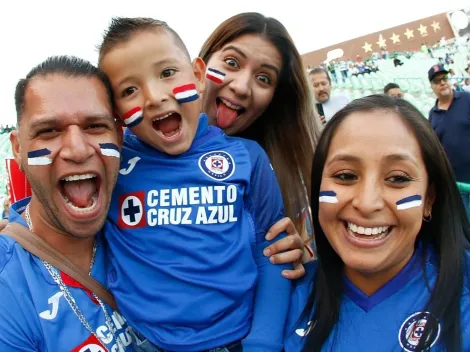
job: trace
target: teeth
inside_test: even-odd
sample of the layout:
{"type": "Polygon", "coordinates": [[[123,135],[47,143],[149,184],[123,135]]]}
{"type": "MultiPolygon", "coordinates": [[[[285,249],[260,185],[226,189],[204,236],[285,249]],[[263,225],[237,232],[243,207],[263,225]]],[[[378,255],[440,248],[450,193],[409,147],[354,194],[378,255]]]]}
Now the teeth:
{"type": "Polygon", "coordinates": [[[388,232],[389,226],[377,227],[371,228],[367,228],[348,222],[347,225],[348,229],[355,233],[368,236],[375,235],[377,235],[388,232]]]}
{"type": "Polygon", "coordinates": [[[75,181],[89,179],[94,178],[97,176],[94,174],[84,174],[80,175],[71,175],[66,177],[61,180],[63,181],[75,181]]]}
{"type": "Polygon", "coordinates": [[[232,109],[236,110],[240,110],[243,108],[237,105],[232,104],[231,102],[222,98],[221,97],[221,101],[227,106],[232,109]]]}
{"type": "Polygon", "coordinates": [[[175,112],[171,112],[163,116],[159,117],[153,119],[153,122],[162,120],[172,115],[175,112]]]}

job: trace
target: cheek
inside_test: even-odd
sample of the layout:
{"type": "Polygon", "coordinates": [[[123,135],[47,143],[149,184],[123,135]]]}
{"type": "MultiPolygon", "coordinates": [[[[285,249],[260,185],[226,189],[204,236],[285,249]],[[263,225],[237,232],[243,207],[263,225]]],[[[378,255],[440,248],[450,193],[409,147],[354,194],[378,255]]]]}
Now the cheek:
{"type": "Polygon", "coordinates": [[[275,90],[273,89],[256,89],[255,92],[252,106],[254,111],[258,117],[267,109],[271,102],[274,95],[275,90]]]}

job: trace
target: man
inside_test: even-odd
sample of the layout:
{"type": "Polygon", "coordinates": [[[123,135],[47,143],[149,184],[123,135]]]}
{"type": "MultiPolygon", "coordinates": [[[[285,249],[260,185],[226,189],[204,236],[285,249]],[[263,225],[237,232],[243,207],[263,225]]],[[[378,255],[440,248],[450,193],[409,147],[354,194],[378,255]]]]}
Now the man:
{"type": "Polygon", "coordinates": [[[403,98],[404,95],[400,87],[395,83],[388,83],[384,88],[384,94],[391,96],[395,98],[403,98]]]}
{"type": "MultiPolygon", "coordinates": [[[[113,117],[111,89],[107,78],[88,62],[73,57],[53,57],[40,64],[18,83],[15,93],[18,130],[11,134],[13,154],[32,187],[32,196],[14,204],[10,210],[9,221],[26,227],[65,255],[77,266],[102,283],[106,284],[105,253],[102,236],[97,235],[104,223],[118,172],[121,135],[113,117]],[[109,151],[111,145],[116,146],[113,153],[109,151]]],[[[25,250],[8,236],[0,236],[0,351],[125,351],[131,340],[125,320],[97,297],[63,272],[25,250]]]]}
{"type": "MultiPolygon", "coordinates": [[[[437,98],[435,106],[429,111],[429,120],[445,151],[454,171],[457,181],[461,183],[470,184],[470,93],[454,91],[449,83],[448,72],[443,65],[433,65],[428,72],[428,77],[431,83],[431,87],[437,98]]],[[[470,193],[461,191],[462,197],[467,214],[470,219],[470,193]]]]}
{"type": "Polygon", "coordinates": [[[315,98],[317,102],[316,107],[321,119],[322,124],[326,124],[334,115],[338,111],[348,104],[350,100],[348,96],[344,94],[339,94],[334,96],[330,96],[331,92],[331,80],[326,70],[320,67],[317,67],[310,71],[310,76],[314,90],[315,98]]]}

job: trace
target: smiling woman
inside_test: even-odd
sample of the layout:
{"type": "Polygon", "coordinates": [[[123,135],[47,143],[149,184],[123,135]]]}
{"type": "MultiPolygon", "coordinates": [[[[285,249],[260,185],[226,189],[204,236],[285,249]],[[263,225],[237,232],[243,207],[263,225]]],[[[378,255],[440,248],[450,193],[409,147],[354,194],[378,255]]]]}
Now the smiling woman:
{"type": "Polygon", "coordinates": [[[318,262],[310,282],[313,287],[306,307],[305,320],[286,344],[286,351],[300,351],[305,341],[304,351],[389,351],[398,349],[408,351],[426,351],[434,345],[436,351],[465,351],[470,349],[470,300],[468,296],[469,274],[469,226],[450,165],[440,144],[427,120],[407,101],[377,95],[355,100],[338,112],[326,126],[315,155],[312,176],[312,211],[318,254],[318,262]],[[303,341],[298,335],[307,335],[303,341]]]}

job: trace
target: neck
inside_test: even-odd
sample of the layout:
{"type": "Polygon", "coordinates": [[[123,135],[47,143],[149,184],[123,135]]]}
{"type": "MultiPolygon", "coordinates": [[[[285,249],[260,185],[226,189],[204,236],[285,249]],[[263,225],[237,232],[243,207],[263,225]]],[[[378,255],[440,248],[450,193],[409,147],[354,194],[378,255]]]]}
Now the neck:
{"type": "Polygon", "coordinates": [[[444,105],[449,105],[453,98],[453,93],[447,96],[443,96],[439,97],[439,104],[444,105]]]}
{"type": "MultiPolygon", "coordinates": [[[[95,241],[95,236],[84,238],[80,238],[74,237],[52,225],[50,221],[47,221],[48,217],[39,201],[33,195],[29,207],[30,216],[34,233],[70,259],[77,267],[88,273],[90,269],[90,266],[93,254],[93,249],[95,241]]],[[[25,217],[25,211],[22,216],[25,217]]]]}
{"type": "Polygon", "coordinates": [[[347,278],[358,288],[364,293],[369,296],[373,295],[377,291],[396,276],[406,265],[409,261],[413,255],[413,251],[408,255],[404,259],[394,266],[386,270],[381,271],[372,273],[366,272],[361,272],[351,268],[345,266],[344,271],[347,278]]]}

